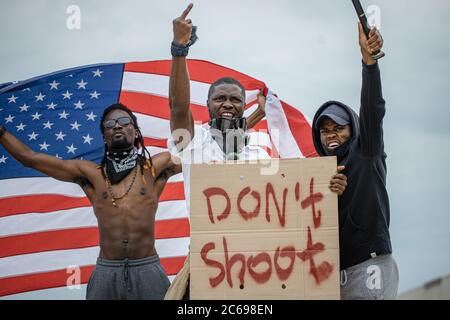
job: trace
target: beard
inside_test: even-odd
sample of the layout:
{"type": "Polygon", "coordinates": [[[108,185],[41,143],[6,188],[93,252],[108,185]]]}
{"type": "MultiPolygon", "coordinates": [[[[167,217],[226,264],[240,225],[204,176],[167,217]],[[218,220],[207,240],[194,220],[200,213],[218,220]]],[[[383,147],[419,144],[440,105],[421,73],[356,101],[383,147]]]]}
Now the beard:
{"type": "Polygon", "coordinates": [[[117,138],[113,138],[111,142],[111,148],[116,150],[129,149],[133,146],[132,145],[130,142],[128,142],[125,136],[124,136],[117,138]]]}

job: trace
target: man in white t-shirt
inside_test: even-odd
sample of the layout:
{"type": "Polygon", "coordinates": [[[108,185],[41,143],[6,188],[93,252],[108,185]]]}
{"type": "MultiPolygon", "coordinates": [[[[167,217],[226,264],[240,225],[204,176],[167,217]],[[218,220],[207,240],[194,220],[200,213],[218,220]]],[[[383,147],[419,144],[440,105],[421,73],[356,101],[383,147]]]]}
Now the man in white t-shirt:
{"type": "MultiPolygon", "coordinates": [[[[253,161],[267,159],[272,159],[265,150],[258,146],[248,144],[250,138],[244,129],[228,129],[226,134],[221,131],[209,125],[200,126],[195,124],[192,139],[189,131],[183,128],[173,132],[176,137],[182,136],[190,141],[186,147],[182,149],[178,147],[174,137],[169,138],[168,143],[168,150],[175,156],[181,159],[182,169],[184,181],[184,186],[185,196],[188,213],[190,212],[190,168],[191,164],[208,163],[222,163],[228,160],[253,161]]],[[[238,85],[221,84],[216,92],[220,94],[228,88],[232,88],[238,85]]],[[[212,98],[216,95],[213,93],[212,98]]],[[[245,118],[242,122],[246,122],[245,118]]],[[[224,82],[224,79],[219,80],[224,82]]]]}
{"type": "Polygon", "coordinates": [[[264,114],[263,106],[265,102],[265,98],[261,93],[258,97],[260,107],[248,119],[244,118],[245,90],[241,83],[231,78],[222,78],[212,84],[209,91],[207,104],[211,119],[209,125],[201,126],[195,125],[193,117],[189,108],[190,102],[190,84],[186,58],[190,47],[196,39],[195,30],[192,25],[192,21],[186,18],[192,8],[190,4],[180,17],[173,21],[174,29],[174,39],[172,45],[172,64],[169,93],[171,116],[170,122],[172,135],[168,142],[169,151],[180,158],[182,163],[187,207],[189,213],[190,183],[190,165],[194,163],[216,163],[228,160],[247,160],[270,159],[266,151],[260,147],[248,145],[249,139],[246,128],[251,128],[264,114]]]}
{"type": "MultiPolygon", "coordinates": [[[[170,123],[172,135],[168,142],[168,147],[170,152],[181,159],[184,178],[185,194],[188,212],[190,208],[190,165],[194,163],[222,163],[228,160],[251,161],[271,158],[262,147],[249,145],[247,129],[253,127],[264,115],[265,99],[261,93],[258,97],[259,107],[256,112],[248,118],[244,118],[245,90],[241,83],[231,78],[223,78],[218,80],[211,85],[209,90],[207,104],[211,120],[207,126],[196,126],[190,108],[190,81],[186,58],[190,47],[196,40],[196,29],[187,16],[194,5],[190,4],[180,17],[173,21],[174,39],[172,43],[172,64],[170,80],[169,95],[171,115],[170,123]]],[[[166,299],[188,299],[189,267],[188,259],[166,295],[166,299]]],[[[331,180],[330,189],[340,195],[345,191],[346,177],[341,174],[336,174],[331,180]]]]}

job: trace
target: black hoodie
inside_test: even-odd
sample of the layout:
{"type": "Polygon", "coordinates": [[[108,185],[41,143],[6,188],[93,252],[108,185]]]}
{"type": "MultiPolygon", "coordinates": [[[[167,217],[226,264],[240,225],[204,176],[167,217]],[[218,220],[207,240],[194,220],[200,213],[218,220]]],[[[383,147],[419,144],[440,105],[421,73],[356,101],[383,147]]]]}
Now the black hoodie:
{"type": "Polygon", "coordinates": [[[386,155],[384,151],[383,132],[382,124],[385,113],[385,102],[382,96],[380,73],[378,63],[371,66],[363,65],[360,117],[348,106],[339,102],[331,101],[324,104],[317,112],[313,121],[313,138],[316,149],[320,156],[328,156],[322,145],[320,137],[320,129],[316,127],[316,122],[323,110],[332,104],[337,104],[347,111],[351,120],[352,136],[350,140],[336,150],[339,165],[347,166],[344,172],[348,179],[348,185],[343,195],[339,197],[340,266],[342,270],[372,258],[376,254],[377,256],[392,253],[389,231],[390,216],[388,195],[386,188],[386,155]]]}

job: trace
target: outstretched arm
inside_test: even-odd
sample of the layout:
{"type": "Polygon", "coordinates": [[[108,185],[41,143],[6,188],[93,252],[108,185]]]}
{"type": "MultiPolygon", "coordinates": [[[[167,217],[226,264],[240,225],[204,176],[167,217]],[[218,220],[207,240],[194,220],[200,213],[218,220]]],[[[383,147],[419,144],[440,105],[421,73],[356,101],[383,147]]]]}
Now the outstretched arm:
{"type": "MultiPolygon", "coordinates": [[[[187,64],[186,57],[182,56],[172,56],[172,63],[169,88],[169,99],[171,115],[170,119],[171,131],[174,139],[179,150],[183,150],[190,142],[194,135],[194,120],[191,112],[189,108],[190,102],[190,82],[187,64]]],[[[174,43],[185,46],[188,45],[192,32],[192,21],[186,18],[194,5],[190,4],[180,17],[176,18],[173,22],[174,43]]]]}
{"type": "MultiPolygon", "coordinates": [[[[84,177],[82,170],[83,164],[87,163],[86,161],[76,160],[62,160],[56,157],[50,156],[46,154],[35,152],[9,132],[5,132],[0,138],[0,142],[3,146],[14,158],[25,166],[32,168],[58,180],[77,183],[84,177]]],[[[0,126],[0,131],[3,131],[3,126],[0,126]]]]}
{"type": "Polygon", "coordinates": [[[369,35],[369,40],[365,35],[359,23],[359,42],[361,50],[363,62],[361,97],[360,118],[360,128],[361,150],[364,156],[373,156],[378,155],[384,151],[382,121],[385,114],[385,100],[383,100],[380,70],[377,62],[371,57],[372,53],[382,49],[383,45],[383,39],[376,28],[372,28],[369,35]]]}

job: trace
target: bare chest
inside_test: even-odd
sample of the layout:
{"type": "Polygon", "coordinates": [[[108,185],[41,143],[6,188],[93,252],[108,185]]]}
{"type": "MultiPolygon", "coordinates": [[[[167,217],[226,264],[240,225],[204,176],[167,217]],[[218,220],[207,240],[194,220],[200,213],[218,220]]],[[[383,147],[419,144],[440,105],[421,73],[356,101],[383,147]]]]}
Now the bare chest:
{"type": "Polygon", "coordinates": [[[97,216],[102,215],[105,211],[110,216],[115,213],[122,215],[125,214],[131,218],[138,218],[143,216],[152,215],[156,212],[158,204],[157,194],[154,185],[154,177],[146,170],[143,175],[138,167],[118,184],[112,185],[107,178],[102,177],[97,183],[94,196],[92,200],[94,211],[97,216]]]}

